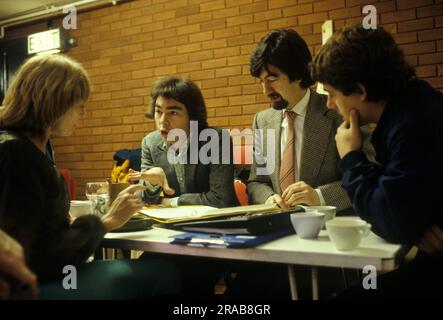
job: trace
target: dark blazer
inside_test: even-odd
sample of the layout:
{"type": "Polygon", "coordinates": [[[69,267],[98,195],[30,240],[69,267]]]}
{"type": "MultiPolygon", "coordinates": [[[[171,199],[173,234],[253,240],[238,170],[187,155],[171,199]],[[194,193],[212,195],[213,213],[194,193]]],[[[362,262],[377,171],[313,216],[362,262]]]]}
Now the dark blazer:
{"type": "MultiPolygon", "coordinates": [[[[170,196],[164,195],[167,197],[179,197],[178,202],[179,205],[205,205],[219,208],[239,205],[238,204],[233,184],[234,180],[234,168],[232,164],[232,144],[227,131],[225,131],[225,141],[230,141],[223,149],[222,138],[222,129],[216,128],[208,128],[215,130],[219,138],[219,148],[218,163],[203,164],[199,158],[198,163],[194,164],[190,163],[190,152],[195,156],[207,142],[198,142],[198,150],[194,150],[190,147],[187,154],[188,164],[184,165],[185,180],[187,193],[181,193],[175,170],[174,165],[170,164],[167,157],[168,149],[161,137],[159,131],[152,132],[145,137],[142,142],[142,159],[141,168],[142,172],[150,169],[154,167],[161,167],[164,171],[168,180],[169,186],[177,192],[170,196]],[[229,160],[229,164],[223,164],[221,159],[225,157],[229,160]]],[[[160,197],[161,187],[151,187],[144,194],[144,200],[149,203],[158,203],[161,201],[160,197]]]]}
{"type": "MultiPolygon", "coordinates": [[[[336,130],[342,120],[336,112],[326,109],[326,97],[311,90],[311,94],[306,113],[300,168],[300,181],[304,181],[314,188],[320,189],[327,205],[336,206],[338,211],[352,207],[350,201],[345,191],[341,186],[341,174],[337,166],[339,159],[335,141],[336,130]]],[[[276,193],[281,194],[279,179],[280,163],[280,140],[281,124],[283,119],[281,111],[270,108],[256,114],[253,123],[253,129],[265,129],[263,148],[263,156],[268,157],[267,151],[266,130],[271,129],[275,130],[275,170],[268,175],[258,175],[256,157],[253,162],[248,183],[248,193],[252,203],[264,203],[269,196],[276,193]]]]}

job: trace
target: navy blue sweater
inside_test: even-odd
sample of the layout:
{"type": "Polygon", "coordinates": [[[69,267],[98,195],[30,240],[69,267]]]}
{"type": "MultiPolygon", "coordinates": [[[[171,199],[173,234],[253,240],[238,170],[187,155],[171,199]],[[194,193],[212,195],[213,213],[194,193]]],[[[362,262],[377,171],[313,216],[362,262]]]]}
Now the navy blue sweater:
{"type": "Polygon", "coordinates": [[[396,243],[415,244],[429,227],[435,224],[443,228],[443,95],[432,88],[424,81],[412,81],[402,95],[388,102],[373,134],[372,140],[376,153],[377,164],[368,161],[363,152],[359,151],[350,152],[340,161],[339,166],[343,174],[342,183],[352,202],[355,210],[362,218],[371,223],[375,233],[388,241],[396,243]]]}

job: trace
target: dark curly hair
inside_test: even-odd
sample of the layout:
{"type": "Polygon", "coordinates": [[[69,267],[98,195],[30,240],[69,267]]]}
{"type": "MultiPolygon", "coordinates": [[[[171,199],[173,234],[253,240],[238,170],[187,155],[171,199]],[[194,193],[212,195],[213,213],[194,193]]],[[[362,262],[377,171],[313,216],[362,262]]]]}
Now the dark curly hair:
{"type": "Polygon", "coordinates": [[[262,71],[265,70],[269,73],[268,64],[275,66],[286,74],[291,82],[295,80],[301,80],[300,85],[303,89],[315,84],[310,75],[308,65],[312,58],[311,54],[307,45],[304,40],[300,37],[296,31],[289,29],[278,29],[270,32],[264,36],[253,50],[250,59],[250,72],[252,76],[259,77],[262,71]]]}
{"type": "Polygon", "coordinates": [[[382,28],[372,29],[366,29],[361,25],[347,26],[335,33],[319,51],[310,66],[312,79],[330,85],[338,89],[346,96],[356,92],[361,92],[358,86],[358,82],[365,87],[368,101],[389,100],[405,89],[409,81],[415,78],[415,71],[406,61],[403,53],[390,34],[382,28]]]}
{"type": "Polygon", "coordinates": [[[189,115],[190,120],[198,121],[199,131],[208,127],[206,105],[202,94],[199,88],[192,80],[186,79],[176,76],[170,76],[161,78],[156,81],[151,89],[151,102],[145,115],[150,118],[154,118],[155,103],[159,96],[169,99],[173,99],[185,105],[189,115]]]}

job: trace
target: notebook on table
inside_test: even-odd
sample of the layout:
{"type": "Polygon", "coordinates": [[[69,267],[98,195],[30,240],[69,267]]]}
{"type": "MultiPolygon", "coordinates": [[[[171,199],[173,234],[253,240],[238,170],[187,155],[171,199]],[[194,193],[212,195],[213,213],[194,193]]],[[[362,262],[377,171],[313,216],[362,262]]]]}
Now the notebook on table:
{"type": "Polygon", "coordinates": [[[243,215],[223,217],[222,218],[203,220],[179,222],[172,225],[175,229],[191,232],[207,233],[231,235],[233,234],[240,235],[257,235],[264,234],[286,229],[292,229],[292,225],[290,219],[290,213],[301,212],[305,210],[300,207],[296,207],[290,210],[264,213],[255,213],[243,215]]]}
{"type": "Polygon", "coordinates": [[[155,206],[147,207],[139,212],[153,219],[158,222],[165,224],[172,224],[180,222],[185,222],[230,217],[230,216],[249,215],[259,213],[269,213],[282,211],[276,204],[261,204],[259,205],[255,205],[231,207],[218,209],[213,207],[196,205],[192,206],[180,206],[176,208],[155,206]]]}

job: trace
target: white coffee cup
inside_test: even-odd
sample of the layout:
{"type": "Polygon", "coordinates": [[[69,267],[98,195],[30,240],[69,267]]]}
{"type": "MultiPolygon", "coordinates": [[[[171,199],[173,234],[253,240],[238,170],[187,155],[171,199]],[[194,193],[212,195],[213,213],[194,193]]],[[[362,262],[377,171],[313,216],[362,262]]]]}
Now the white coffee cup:
{"type": "Polygon", "coordinates": [[[91,205],[90,201],[82,201],[72,200],[70,204],[70,213],[72,217],[76,217],[76,218],[81,216],[86,215],[91,213],[91,205]]]}
{"type": "Polygon", "coordinates": [[[371,228],[371,225],[365,221],[358,218],[343,217],[339,217],[326,222],[326,228],[328,232],[330,238],[332,242],[337,249],[341,251],[348,251],[356,249],[359,245],[363,237],[367,236],[371,228]]]}
{"type": "MultiPolygon", "coordinates": [[[[334,206],[305,206],[304,209],[308,212],[314,210],[312,211],[317,211],[325,214],[325,218],[324,220],[325,222],[331,220],[335,218],[336,214],[336,207],[334,206]]],[[[325,224],[324,223],[322,227],[324,228],[325,224]]]]}
{"type": "Polygon", "coordinates": [[[320,231],[324,221],[324,213],[315,212],[311,211],[309,212],[302,212],[294,213],[290,215],[291,222],[297,234],[301,238],[316,238],[320,231]]]}

